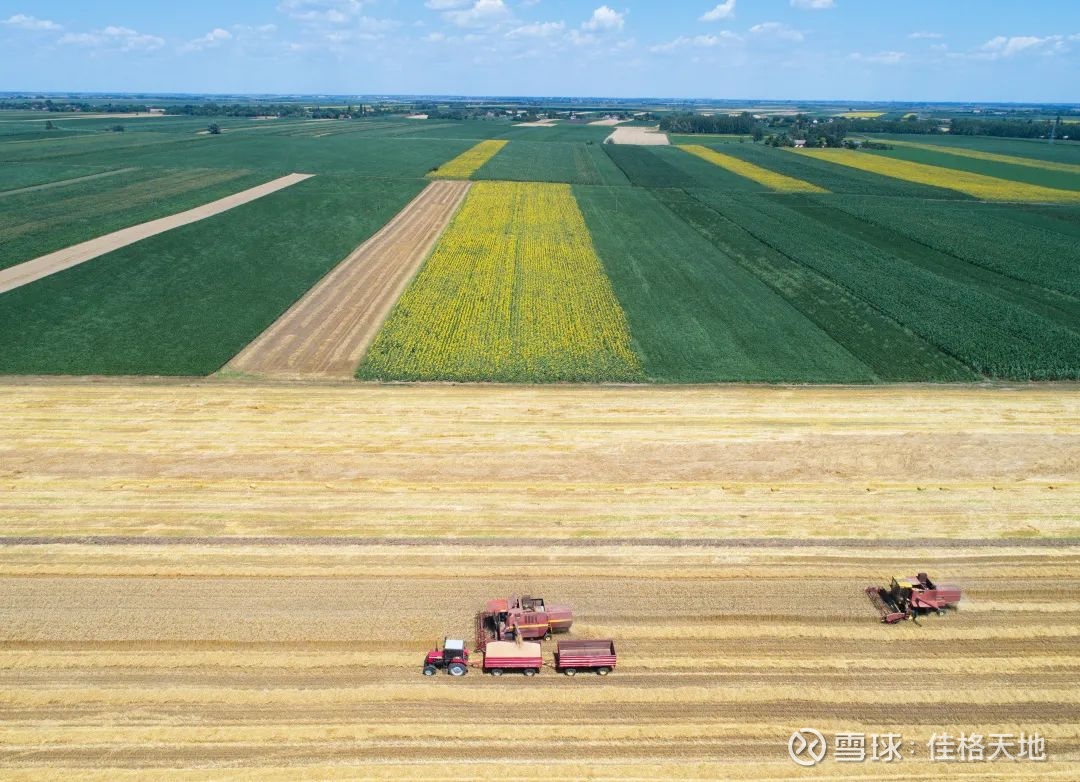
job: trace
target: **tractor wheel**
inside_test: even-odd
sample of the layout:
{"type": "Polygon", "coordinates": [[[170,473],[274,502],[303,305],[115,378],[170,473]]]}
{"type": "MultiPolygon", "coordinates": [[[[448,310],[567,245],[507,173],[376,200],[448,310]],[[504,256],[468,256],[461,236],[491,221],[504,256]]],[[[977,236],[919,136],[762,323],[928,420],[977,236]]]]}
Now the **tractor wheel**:
{"type": "Polygon", "coordinates": [[[452,663],[447,669],[448,674],[455,677],[463,676],[467,673],[467,669],[465,665],[461,663],[452,663]]]}
{"type": "Polygon", "coordinates": [[[606,666],[597,668],[597,674],[601,676],[606,676],[611,672],[611,668],[606,666]]]}
{"type": "Polygon", "coordinates": [[[490,670],[490,675],[497,677],[501,676],[503,674],[503,670],[500,668],[494,668],[490,670]]]}
{"type": "Polygon", "coordinates": [[[549,629],[549,631],[544,635],[543,640],[548,641],[552,640],[552,634],[549,629]]]}
{"type": "Polygon", "coordinates": [[[426,665],[423,669],[423,674],[426,676],[434,676],[437,672],[436,667],[431,665],[426,665]]]}
{"type": "Polygon", "coordinates": [[[524,676],[529,677],[536,675],[537,669],[527,668],[523,670],[524,676]]]}
{"type": "Polygon", "coordinates": [[[568,668],[564,670],[564,674],[567,676],[575,676],[577,671],[575,668],[568,668]]]}

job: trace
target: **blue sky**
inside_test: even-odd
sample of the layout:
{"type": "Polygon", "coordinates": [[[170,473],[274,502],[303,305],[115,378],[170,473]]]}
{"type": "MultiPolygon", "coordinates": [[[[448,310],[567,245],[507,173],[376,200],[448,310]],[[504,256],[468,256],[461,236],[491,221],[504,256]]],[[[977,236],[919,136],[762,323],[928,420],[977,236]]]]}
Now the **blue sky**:
{"type": "Polygon", "coordinates": [[[0,90],[521,95],[641,96],[788,99],[1014,101],[1080,102],[1075,66],[1080,49],[1080,4],[1074,0],[904,0],[666,0],[190,0],[162,5],[139,0],[56,1],[0,0],[0,90]]]}

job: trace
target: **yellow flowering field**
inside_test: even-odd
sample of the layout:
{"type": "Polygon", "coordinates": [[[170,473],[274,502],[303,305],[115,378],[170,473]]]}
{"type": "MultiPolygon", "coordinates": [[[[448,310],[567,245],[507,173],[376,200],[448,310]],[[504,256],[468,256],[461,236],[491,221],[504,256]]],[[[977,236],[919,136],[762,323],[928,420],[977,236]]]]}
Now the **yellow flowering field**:
{"type": "Polygon", "coordinates": [[[480,142],[429,174],[430,177],[461,179],[468,179],[472,174],[500,151],[509,142],[505,140],[487,140],[480,142]]]}
{"type": "Polygon", "coordinates": [[[750,179],[778,192],[801,193],[827,193],[826,189],[808,182],[772,171],[742,160],[736,157],[718,152],[702,145],[679,145],[679,148],[687,152],[740,176],[750,179]]]}
{"type": "Polygon", "coordinates": [[[569,184],[482,182],[474,184],[462,208],[381,329],[358,372],[361,378],[408,380],[584,381],[639,380],[643,372],[632,348],[627,320],[603,269],[569,184]]]}
{"type": "Polygon", "coordinates": [[[891,146],[911,148],[947,154],[962,157],[1023,166],[1064,173],[1080,173],[1080,165],[1050,161],[1005,154],[981,151],[957,146],[948,146],[906,141],[899,141],[890,139],[887,143],[891,146]]]}
{"type": "Polygon", "coordinates": [[[1080,191],[1074,192],[1007,180],[959,170],[912,162],[870,153],[844,149],[806,149],[791,151],[795,154],[804,154],[845,166],[910,182],[954,190],[984,200],[1022,202],[1080,202],[1080,191]]]}
{"type": "Polygon", "coordinates": [[[851,119],[872,119],[883,116],[886,113],[883,111],[846,111],[834,116],[851,119]]]}

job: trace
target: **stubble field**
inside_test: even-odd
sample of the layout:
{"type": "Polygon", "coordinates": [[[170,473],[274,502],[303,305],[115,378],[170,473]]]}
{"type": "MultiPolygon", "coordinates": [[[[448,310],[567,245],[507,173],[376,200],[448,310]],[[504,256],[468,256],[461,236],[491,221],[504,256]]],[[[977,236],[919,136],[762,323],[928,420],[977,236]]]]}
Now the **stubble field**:
{"type": "Polygon", "coordinates": [[[814,778],[1070,778],[1079,759],[1080,545],[1075,538],[1080,454],[1080,406],[1073,388],[575,388],[276,386],[228,383],[60,383],[29,380],[0,387],[0,414],[11,424],[1,445],[0,508],[8,522],[0,553],[0,775],[13,778],[320,778],[782,778],[799,772],[785,750],[792,729],[901,734],[915,751],[897,765],[824,763],[814,778]],[[520,592],[571,602],[577,615],[573,636],[615,638],[621,662],[613,676],[564,678],[547,669],[537,678],[420,677],[422,653],[444,635],[468,635],[472,613],[485,599],[520,592]],[[861,589],[919,568],[965,588],[961,610],[896,627],[883,627],[861,589]],[[1047,762],[930,763],[926,743],[933,734],[1036,732],[1047,738],[1047,762]]]}

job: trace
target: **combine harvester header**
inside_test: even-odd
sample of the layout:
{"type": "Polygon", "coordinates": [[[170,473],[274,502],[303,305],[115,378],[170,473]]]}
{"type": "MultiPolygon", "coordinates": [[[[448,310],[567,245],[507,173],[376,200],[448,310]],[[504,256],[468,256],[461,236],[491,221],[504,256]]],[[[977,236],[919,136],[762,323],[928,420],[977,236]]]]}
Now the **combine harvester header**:
{"type": "Polygon", "coordinates": [[[921,613],[933,611],[940,615],[947,608],[954,607],[961,600],[961,589],[957,586],[935,584],[924,571],[915,576],[906,577],[900,576],[894,577],[888,589],[875,586],[867,587],[866,592],[872,603],[879,609],[884,623],[893,624],[916,617],[921,613]]]}

